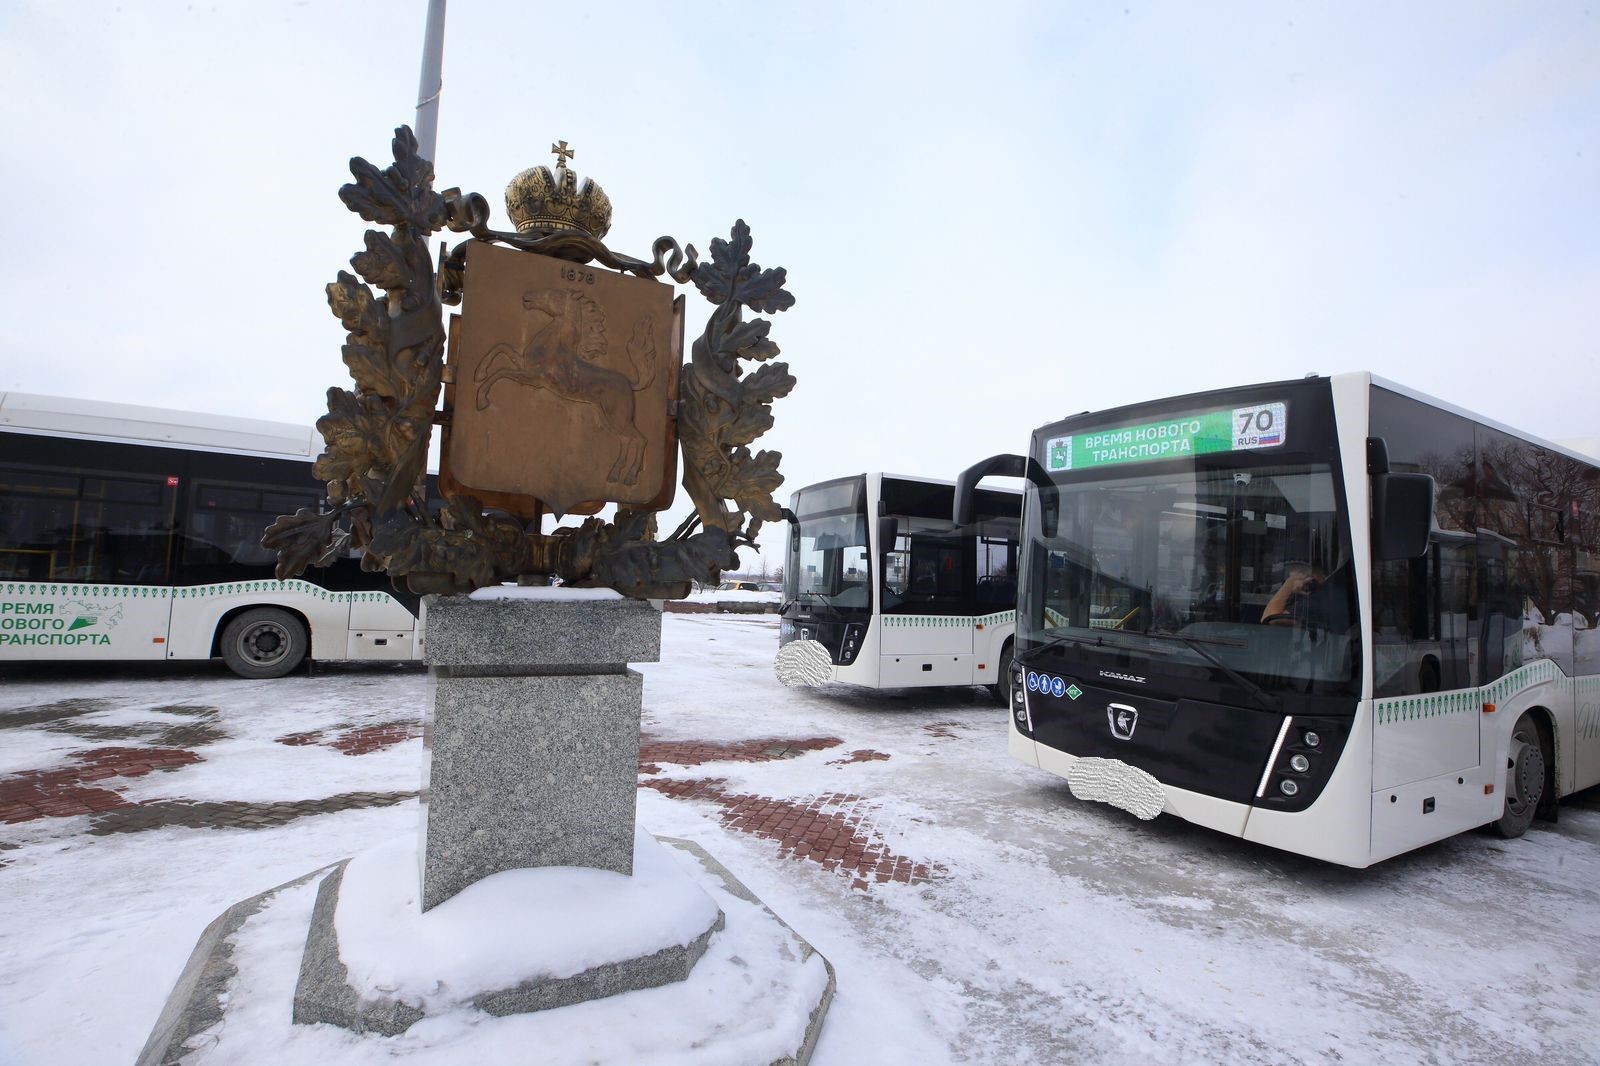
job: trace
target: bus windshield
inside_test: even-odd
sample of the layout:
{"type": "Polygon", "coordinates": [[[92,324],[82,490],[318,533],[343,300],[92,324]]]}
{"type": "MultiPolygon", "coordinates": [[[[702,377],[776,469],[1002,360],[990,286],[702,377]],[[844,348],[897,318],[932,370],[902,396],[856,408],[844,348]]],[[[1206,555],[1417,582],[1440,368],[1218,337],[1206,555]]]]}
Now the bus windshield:
{"type": "Polygon", "coordinates": [[[1030,487],[1028,577],[1018,627],[1024,645],[1063,643],[1115,653],[1119,664],[1148,659],[1150,684],[1176,666],[1191,676],[1196,665],[1261,694],[1287,691],[1344,695],[1356,691],[1359,641],[1346,526],[1341,519],[1334,471],[1328,464],[1209,465],[1172,472],[1092,479],[1067,473],[1050,488],[1030,487]],[[1049,514],[1053,529],[1040,528],[1041,510],[1049,514]]]}
{"type": "Polygon", "coordinates": [[[856,477],[804,489],[794,495],[797,529],[790,532],[790,557],[785,569],[784,592],[786,602],[798,600],[804,607],[837,611],[865,611],[871,608],[870,593],[872,578],[865,498],[864,478],[856,477]]]}

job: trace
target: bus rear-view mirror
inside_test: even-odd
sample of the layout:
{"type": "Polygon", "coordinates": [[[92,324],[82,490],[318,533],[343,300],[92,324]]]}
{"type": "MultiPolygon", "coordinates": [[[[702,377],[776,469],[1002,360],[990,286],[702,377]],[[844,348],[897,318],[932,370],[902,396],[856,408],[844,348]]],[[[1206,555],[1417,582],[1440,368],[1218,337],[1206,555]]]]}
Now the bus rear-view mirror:
{"type": "Polygon", "coordinates": [[[1432,528],[1436,489],[1434,478],[1425,474],[1400,474],[1384,473],[1375,475],[1372,480],[1374,515],[1374,551],[1378,560],[1394,560],[1418,558],[1426,554],[1432,528]]]}
{"type": "Polygon", "coordinates": [[[891,516],[879,516],[878,521],[878,543],[881,551],[887,553],[895,550],[898,534],[898,518],[891,516]]]}
{"type": "Polygon", "coordinates": [[[975,521],[978,483],[987,475],[1025,478],[1037,487],[1041,509],[1040,520],[1041,532],[1046,536],[1054,536],[1057,526],[1058,492],[1054,483],[1034,459],[1014,454],[1003,454],[990,457],[966,469],[958,476],[954,496],[953,521],[960,529],[969,526],[975,521]]]}

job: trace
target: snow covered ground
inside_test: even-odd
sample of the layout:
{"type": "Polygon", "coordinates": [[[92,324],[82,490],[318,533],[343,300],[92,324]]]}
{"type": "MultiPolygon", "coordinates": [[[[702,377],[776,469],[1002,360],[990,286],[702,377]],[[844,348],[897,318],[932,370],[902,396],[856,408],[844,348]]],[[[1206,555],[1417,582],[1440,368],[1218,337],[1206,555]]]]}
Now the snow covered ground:
{"type": "Polygon", "coordinates": [[[707,589],[693,592],[683,598],[684,602],[703,604],[737,604],[743,606],[764,605],[775,612],[782,601],[782,593],[774,591],[734,590],[707,589]]]}
{"type": "MultiPolygon", "coordinates": [[[[641,777],[640,822],[658,835],[691,838],[724,863],[838,968],[838,991],[813,1061],[824,1066],[864,1063],[1174,1062],[1600,1063],[1600,795],[1591,789],[1515,842],[1472,833],[1360,872],[1337,868],[1233,840],[1166,817],[1144,824],[1112,808],[1075,802],[1062,781],[1007,758],[1003,712],[981,691],[785,690],[771,674],[777,619],[769,615],[666,615],[663,663],[644,665],[646,749],[660,755],[641,777]],[[788,824],[832,818],[910,881],[856,876],[759,828],[792,811],[788,824]]],[[[279,681],[248,682],[209,667],[38,670],[0,674],[0,780],[58,781],[87,766],[127,768],[143,749],[194,753],[155,772],[84,774],[82,783],[135,806],[103,813],[0,821],[0,1064],[131,1063],[202,929],[229,904],[416,828],[418,781],[426,674],[409,667],[331,668],[279,681]],[[381,803],[273,821],[292,802],[382,796],[381,803]],[[140,814],[171,809],[189,822],[140,829],[140,814]],[[267,811],[253,830],[226,812],[267,811]]],[[[415,1032],[391,1039],[342,1034],[316,1045],[342,1062],[454,1061],[449,1036],[434,1044],[415,1032]]],[[[297,1062],[287,1049],[262,1049],[260,1061],[297,1062]]],[[[481,1017],[477,1038],[508,1021],[481,1017]]]]}

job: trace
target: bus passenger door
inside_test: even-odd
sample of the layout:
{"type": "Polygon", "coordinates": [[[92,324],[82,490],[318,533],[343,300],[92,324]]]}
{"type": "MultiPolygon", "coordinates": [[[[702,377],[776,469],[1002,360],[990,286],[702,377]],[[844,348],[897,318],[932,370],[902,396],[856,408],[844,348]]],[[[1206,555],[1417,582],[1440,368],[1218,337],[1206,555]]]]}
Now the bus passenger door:
{"type": "Polygon", "coordinates": [[[950,533],[950,523],[916,518],[901,518],[895,550],[886,557],[880,636],[880,684],[884,687],[962,685],[973,684],[973,624],[964,590],[969,581],[964,540],[950,533]]]}

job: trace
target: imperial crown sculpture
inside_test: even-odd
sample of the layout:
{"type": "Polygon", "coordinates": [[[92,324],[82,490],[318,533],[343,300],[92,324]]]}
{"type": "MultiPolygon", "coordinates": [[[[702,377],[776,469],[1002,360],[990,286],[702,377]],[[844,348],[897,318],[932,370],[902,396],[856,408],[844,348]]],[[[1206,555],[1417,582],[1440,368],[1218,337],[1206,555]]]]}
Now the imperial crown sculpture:
{"type": "Polygon", "coordinates": [[[564,140],[550,149],[557,155],[558,163],[553,173],[548,166],[535,166],[520,172],[508,184],[505,196],[507,212],[518,232],[546,234],[561,230],[582,232],[598,240],[603,239],[610,227],[612,212],[611,200],[592,179],[584,179],[580,189],[576,175],[564,165],[575,154],[564,140]]]}

